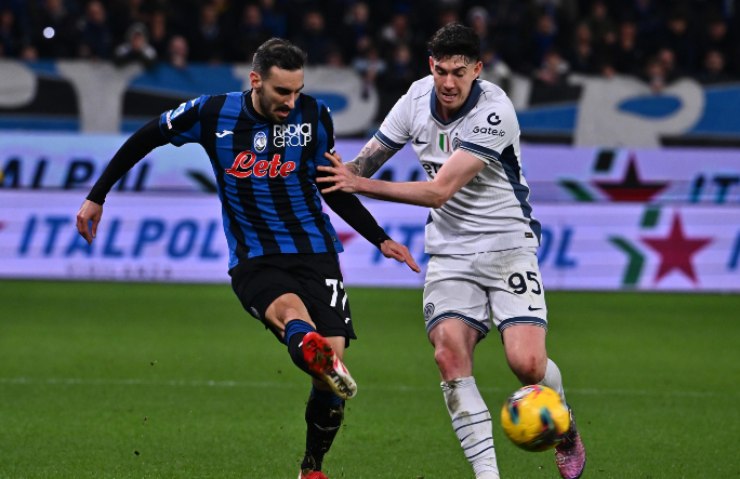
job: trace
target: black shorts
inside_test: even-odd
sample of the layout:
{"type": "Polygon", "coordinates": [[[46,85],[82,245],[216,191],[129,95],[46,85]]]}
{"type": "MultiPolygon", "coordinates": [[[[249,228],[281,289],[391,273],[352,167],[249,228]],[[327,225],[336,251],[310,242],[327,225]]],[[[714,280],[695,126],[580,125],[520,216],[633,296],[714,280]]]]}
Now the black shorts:
{"type": "MultiPolygon", "coordinates": [[[[262,256],[243,261],[229,271],[232,281],[232,288],[246,311],[269,327],[264,319],[266,310],[274,300],[286,293],[294,293],[302,299],[319,333],[324,336],[334,336],[345,337],[347,347],[350,339],[356,339],[352,324],[348,297],[344,289],[343,280],[337,256],[331,252],[320,254],[287,254],[262,256]]],[[[282,341],[278,332],[273,330],[278,339],[282,341]]]]}

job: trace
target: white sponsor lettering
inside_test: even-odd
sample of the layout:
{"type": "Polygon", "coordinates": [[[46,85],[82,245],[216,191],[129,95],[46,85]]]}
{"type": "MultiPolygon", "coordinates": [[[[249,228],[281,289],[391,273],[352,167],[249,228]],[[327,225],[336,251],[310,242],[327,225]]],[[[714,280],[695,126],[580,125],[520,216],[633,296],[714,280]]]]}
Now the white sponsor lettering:
{"type": "Polygon", "coordinates": [[[298,146],[306,146],[312,139],[312,125],[309,123],[302,123],[300,124],[288,124],[274,125],[273,130],[273,143],[275,147],[298,146]]]}

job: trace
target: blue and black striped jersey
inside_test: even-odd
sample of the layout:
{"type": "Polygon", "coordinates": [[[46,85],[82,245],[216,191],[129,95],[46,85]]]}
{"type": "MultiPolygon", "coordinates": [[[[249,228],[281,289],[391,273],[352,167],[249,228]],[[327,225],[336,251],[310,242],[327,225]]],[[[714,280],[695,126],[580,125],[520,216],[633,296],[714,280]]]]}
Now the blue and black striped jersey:
{"type": "Polygon", "coordinates": [[[333,125],[328,109],[322,102],[302,93],[284,124],[272,123],[257,113],[251,102],[251,91],[212,95],[203,95],[162,114],[159,121],[160,129],[169,142],[177,146],[189,143],[197,143],[203,146],[212,164],[222,205],[223,225],[230,253],[229,268],[235,266],[240,260],[271,254],[342,252],[342,246],[328,216],[324,213],[315,179],[318,165],[328,165],[329,161],[322,155],[334,148],[333,125]]]}

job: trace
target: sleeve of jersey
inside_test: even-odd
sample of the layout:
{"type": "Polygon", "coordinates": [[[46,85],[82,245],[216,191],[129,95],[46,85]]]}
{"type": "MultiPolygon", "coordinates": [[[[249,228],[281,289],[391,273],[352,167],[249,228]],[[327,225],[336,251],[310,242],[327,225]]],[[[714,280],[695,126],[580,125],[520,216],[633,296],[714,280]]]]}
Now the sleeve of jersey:
{"type": "MultiPolygon", "coordinates": [[[[377,223],[375,219],[356,196],[339,191],[322,195],[327,205],[351,227],[372,244],[378,247],[384,241],[390,238],[382,228],[377,223]]],[[[327,174],[320,173],[319,176],[327,174]]]]}
{"type": "Polygon", "coordinates": [[[166,111],[160,115],[159,124],[160,129],[168,142],[176,146],[181,146],[187,143],[198,142],[201,136],[200,110],[202,106],[208,99],[208,95],[204,95],[197,98],[186,101],[174,109],[166,111]]]}
{"type": "Polygon", "coordinates": [[[468,151],[486,163],[493,161],[498,161],[504,149],[513,143],[520,134],[519,126],[513,106],[503,103],[495,103],[486,108],[482,108],[469,118],[460,134],[461,141],[459,148],[468,151]]]}
{"type": "MultiPolygon", "coordinates": [[[[327,205],[351,227],[367,240],[377,247],[384,241],[390,238],[356,196],[339,191],[322,196],[327,205]]],[[[316,159],[317,163],[327,165],[331,163],[323,156],[323,152],[330,152],[334,150],[334,133],[332,119],[328,108],[323,103],[320,107],[319,120],[319,141],[318,150],[319,154],[316,159]]],[[[317,172],[317,176],[328,176],[328,173],[317,172]]]]}
{"type": "Polygon", "coordinates": [[[387,148],[394,150],[400,150],[410,138],[411,123],[413,111],[410,93],[407,93],[399,99],[383,121],[379,129],[374,136],[377,140],[387,148]]]}
{"type": "Polygon", "coordinates": [[[103,204],[108,193],[117,181],[148,153],[155,148],[166,144],[167,142],[160,130],[156,119],[152,119],[128,138],[115,154],[88,194],[87,199],[101,205],[103,204]]]}
{"type": "Polygon", "coordinates": [[[324,152],[333,152],[335,147],[335,143],[333,123],[329,108],[319,101],[319,120],[318,145],[317,150],[319,154],[316,159],[317,163],[321,165],[330,165],[330,161],[323,156],[324,152]]]}

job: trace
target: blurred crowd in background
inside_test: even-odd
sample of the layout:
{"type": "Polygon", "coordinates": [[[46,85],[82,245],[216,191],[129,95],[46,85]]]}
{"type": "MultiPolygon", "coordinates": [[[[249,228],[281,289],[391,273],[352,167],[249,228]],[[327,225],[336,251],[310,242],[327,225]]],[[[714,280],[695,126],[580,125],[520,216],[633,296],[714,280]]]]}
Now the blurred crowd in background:
{"type": "Polygon", "coordinates": [[[740,79],[740,48],[736,34],[740,20],[740,0],[492,0],[477,2],[458,0],[325,0],[321,1],[281,0],[0,0],[0,57],[28,60],[45,59],[101,59],[123,64],[137,61],[150,68],[161,62],[180,68],[192,63],[249,62],[256,47],[273,35],[290,39],[307,51],[310,65],[345,66],[356,69],[367,82],[393,94],[402,94],[413,80],[428,72],[425,42],[438,27],[455,20],[473,27],[481,37],[485,77],[506,86],[512,74],[526,75],[541,85],[557,87],[571,73],[608,76],[627,74],[644,78],[657,90],[677,78],[688,75],[707,85],[740,79]]]}

